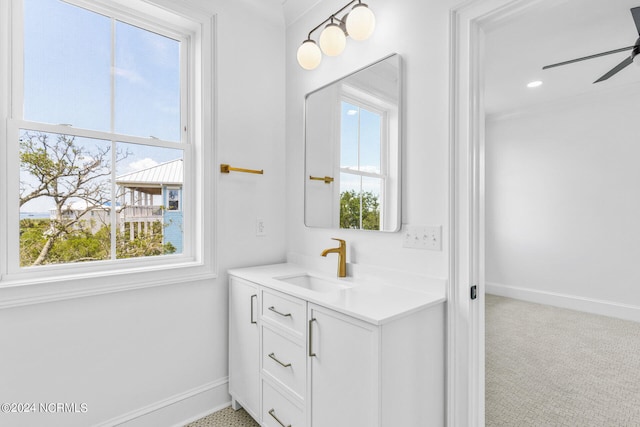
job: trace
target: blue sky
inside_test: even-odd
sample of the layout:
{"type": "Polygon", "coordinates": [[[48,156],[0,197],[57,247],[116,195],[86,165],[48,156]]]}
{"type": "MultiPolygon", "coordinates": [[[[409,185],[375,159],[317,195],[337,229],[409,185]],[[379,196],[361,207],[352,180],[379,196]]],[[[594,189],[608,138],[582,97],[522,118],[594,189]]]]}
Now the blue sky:
{"type": "MultiPolygon", "coordinates": [[[[24,120],[58,124],[68,124],[74,127],[139,136],[144,138],[153,137],[171,141],[180,141],[180,71],[179,66],[180,42],[115,20],[115,40],[113,51],[115,63],[111,65],[112,51],[112,21],[106,17],[57,0],[25,0],[24,120]],[[111,84],[112,74],[115,81],[113,130],[111,112],[111,84]]],[[[182,151],[127,144],[130,156],[117,166],[117,175],[182,157],[182,151]]],[[[51,201],[41,199],[24,206],[22,211],[43,211],[52,207],[51,201]]],[[[97,142],[79,137],[76,141],[88,147],[97,142]]],[[[20,176],[25,181],[29,176],[20,176]]]]}
{"type": "MultiPolygon", "coordinates": [[[[381,169],[381,116],[375,113],[347,102],[343,101],[341,115],[341,168],[348,168],[367,172],[380,173],[381,169]]],[[[340,180],[341,192],[351,189],[369,191],[380,195],[380,179],[355,176],[343,173],[340,180]]]]}

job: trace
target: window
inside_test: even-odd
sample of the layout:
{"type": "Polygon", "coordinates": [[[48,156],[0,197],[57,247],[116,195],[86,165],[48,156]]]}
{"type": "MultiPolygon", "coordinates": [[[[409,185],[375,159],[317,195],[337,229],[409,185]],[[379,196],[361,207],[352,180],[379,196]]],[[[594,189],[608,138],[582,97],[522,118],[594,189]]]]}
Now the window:
{"type": "Polygon", "coordinates": [[[168,200],[167,204],[168,206],[168,210],[173,211],[179,211],[180,209],[180,197],[181,191],[180,193],[180,188],[175,188],[171,189],[172,188],[168,189],[168,200]]]}
{"type": "Polygon", "coordinates": [[[387,159],[386,120],[386,112],[355,98],[351,98],[344,96],[341,101],[340,152],[340,228],[350,228],[370,230],[380,230],[383,219],[383,211],[379,208],[384,205],[383,201],[385,193],[387,175],[386,170],[387,159]]]}
{"type": "Polygon", "coordinates": [[[206,213],[212,206],[202,195],[203,181],[211,177],[201,166],[211,151],[211,125],[202,120],[203,110],[211,108],[211,96],[202,91],[211,86],[211,62],[211,17],[186,13],[176,14],[141,1],[11,0],[12,19],[2,18],[12,31],[0,47],[11,47],[10,80],[4,89],[12,103],[3,107],[7,117],[7,149],[3,156],[7,172],[1,186],[6,197],[6,223],[0,231],[6,237],[0,273],[5,277],[35,277],[55,271],[71,274],[132,268],[178,266],[193,267],[206,265],[210,272],[209,247],[202,239],[213,229],[206,213]]]}

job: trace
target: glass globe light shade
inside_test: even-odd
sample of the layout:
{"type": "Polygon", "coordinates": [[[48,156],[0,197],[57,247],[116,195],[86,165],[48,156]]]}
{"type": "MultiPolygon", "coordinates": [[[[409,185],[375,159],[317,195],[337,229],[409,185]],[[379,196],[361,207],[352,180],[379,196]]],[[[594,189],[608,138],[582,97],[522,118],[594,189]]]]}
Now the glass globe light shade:
{"type": "Polygon", "coordinates": [[[346,37],[344,32],[336,23],[329,23],[322,32],[319,39],[320,47],[323,53],[329,56],[336,56],[343,52],[346,45],[346,37]]]}
{"type": "Polygon", "coordinates": [[[346,27],[349,36],[356,40],[365,40],[371,36],[375,28],[375,16],[365,3],[357,3],[347,16],[346,27]]]}
{"type": "Polygon", "coordinates": [[[316,42],[310,39],[307,39],[302,43],[297,52],[297,58],[299,65],[303,68],[307,70],[313,70],[320,64],[322,57],[321,51],[316,42]]]}

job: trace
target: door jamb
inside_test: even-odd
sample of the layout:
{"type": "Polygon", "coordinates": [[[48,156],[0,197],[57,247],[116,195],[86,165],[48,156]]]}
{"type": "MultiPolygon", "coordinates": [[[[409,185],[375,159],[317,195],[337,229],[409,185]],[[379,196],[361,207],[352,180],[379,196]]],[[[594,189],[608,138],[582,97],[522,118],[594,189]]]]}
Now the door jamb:
{"type": "Polygon", "coordinates": [[[484,403],[484,268],[484,174],[483,29],[496,25],[526,11],[545,0],[470,0],[452,9],[450,13],[450,159],[449,195],[450,229],[449,277],[447,321],[447,427],[484,427],[485,408],[484,403]],[[477,299],[472,301],[470,297],[470,287],[477,284],[477,299]]]}

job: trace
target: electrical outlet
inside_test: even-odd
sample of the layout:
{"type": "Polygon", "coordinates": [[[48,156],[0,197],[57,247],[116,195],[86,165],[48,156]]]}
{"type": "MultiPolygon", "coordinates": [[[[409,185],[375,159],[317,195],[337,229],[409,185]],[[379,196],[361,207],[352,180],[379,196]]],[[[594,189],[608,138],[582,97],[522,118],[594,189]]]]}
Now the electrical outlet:
{"type": "Polygon", "coordinates": [[[266,232],[265,223],[263,219],[261,218],[257,218],[256,221],[256,236],[266,236],[266,232]]]}
{"type": "Polygon", "coordinates": [[[403,238],[403,247],[408,248],[431,250],[440,251],[442,247],[441,243],[442,237],[442,230],[441,226],[413,226],[407,225],[405,228],[403,238]]]}

